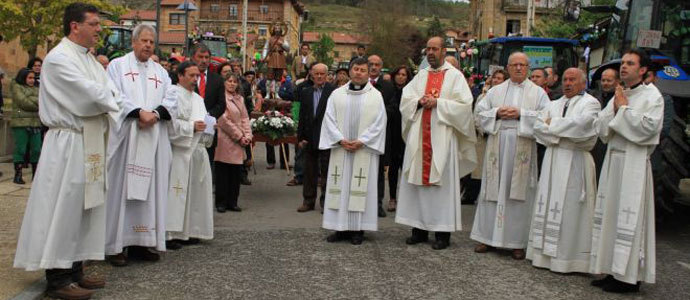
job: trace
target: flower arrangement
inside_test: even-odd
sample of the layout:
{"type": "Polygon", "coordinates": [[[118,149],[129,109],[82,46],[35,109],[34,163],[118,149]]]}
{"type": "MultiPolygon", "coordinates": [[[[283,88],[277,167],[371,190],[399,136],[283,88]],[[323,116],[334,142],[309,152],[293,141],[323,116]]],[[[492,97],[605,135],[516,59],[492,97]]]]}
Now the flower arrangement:
{"type": "Polygon", "coordinates": [[[250,120],[250,126],[254,135],[263,135],[273,140],[277,140],[287,136],[294,135],[296,132],[296,123],[291,118],[284,115],[278,111],[272,110],[267,111],[259,118],[250,120]]]}

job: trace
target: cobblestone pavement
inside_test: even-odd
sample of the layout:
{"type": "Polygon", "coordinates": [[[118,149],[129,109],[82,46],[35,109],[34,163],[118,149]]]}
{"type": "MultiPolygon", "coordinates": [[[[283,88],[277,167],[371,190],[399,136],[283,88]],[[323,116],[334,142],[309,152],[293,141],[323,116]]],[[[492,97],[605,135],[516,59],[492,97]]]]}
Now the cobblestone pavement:
{"type": "MultiPolygon", "coordinates": [[[[257,175],[252,174],[253,186],[242,186],[239,204],[245,211],[238,213],[215,214],[216,234],[214,240],[165,253],[159,263],[132,262],[128,267],[114,268],[102,262],[91,263],[88,272],[106,276],[108,280],[106,288],[95,295],[97,299],[343,299],[649,299],[690,299],[690,228],[687,221],[680,222],[682,226],[669,225],[659,229],[657,247],[657,285],[642,285],[642,292],[633,296],[611,295],[589,286],[590,276],[585,274],[563,275],[532,267],[528,261],[514,261],[506,251],[481,254],[473,253],[474,244],[469,237],[475,206],[463,206],[463,231],[453,234],[450,248],[443,251],[433,251],[428,244],[409,246],[403,242],[409,234],[409,228],[395,224],[393,214],[379,220],[379,232],[365,234],[366,239],[363,245],[355,246],[345,243],[328,244],[324,241],[327,231],[320,229],[321,215],[318,210],[301,214],[295,211],[301,202],[301,187],[285,187],[289,179],[284,170],[265,170],[262,147],[257,147],[257,175]]],[[[0,298],[6,298],[25,290],[21,296],[33,295],[25,292],[29,284],[42,276],[41,272],[29,273],[10,269],[27,191],[21,188],[12,191],[4,181],[0,185],[2,248],[0,298]]]]}

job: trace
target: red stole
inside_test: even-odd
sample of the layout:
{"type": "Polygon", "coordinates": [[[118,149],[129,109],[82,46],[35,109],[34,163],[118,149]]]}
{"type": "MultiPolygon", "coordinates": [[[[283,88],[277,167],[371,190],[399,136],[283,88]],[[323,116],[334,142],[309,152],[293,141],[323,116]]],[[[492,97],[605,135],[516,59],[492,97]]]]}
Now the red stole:
{"type": "MultiPolygon", "coordinates": [[[[431,109],[424,107],[422,115],[422,151],[423,156],[422,165],[422,184],[427,186],[431,185],[429,182],[430,174],[432,163],[432,156],[433,152],[431,138],[431,109]]],[[[437,72],[429,72],[428,75],[425,91],[425,95],[430,95],[435,98],[439,98],[445,74],[445,70],[437,72]]]]}

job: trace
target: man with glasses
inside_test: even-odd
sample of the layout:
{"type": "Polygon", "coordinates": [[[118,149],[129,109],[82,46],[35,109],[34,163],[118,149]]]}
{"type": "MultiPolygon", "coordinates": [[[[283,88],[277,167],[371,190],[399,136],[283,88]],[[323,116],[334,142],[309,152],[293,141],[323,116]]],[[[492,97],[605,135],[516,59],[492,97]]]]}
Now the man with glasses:
{"type": "Polygon", "coordinates": [[[120,109],[116,98],[117,90],[96,58],[88,53],[88,49],[98,44],[100,28],[99,10],[92,5],[81,3],[72,3],[65,8],[63,20],[64,37],[58,45],[49,52],[45,59],[39,97],[41,122],[49,128],[43,144],[51,150],[42,153],[27,205],[18,241],[14,267],[34,271],[44,268],[47,282],[46,296],[62,299],[89,299],[96,290],[105,286],[103,279],[84,277],[83,260],[103,260],[105,249],[105,200],[106,196],[105,175],[106,146],[108,128],[120,109]]]}
{"type": "Polygon", "coordinates": [[[529,68],[529,59],[524,53],[516,52],[509,57],[508,68],[510,79],[492,88],[477,106],[476,115],[478,125],[488,136],[480,195],[477,202],[477,206],[471,238],[479,242],[475,249],[476,253],[484,253],[496,247],[511,249],[513,259],[524,259],[534,198],[536,193],[537,173],[537,150],[533,130],[538,113],[550,102],[545,90],[527,79],[529,68]]]}

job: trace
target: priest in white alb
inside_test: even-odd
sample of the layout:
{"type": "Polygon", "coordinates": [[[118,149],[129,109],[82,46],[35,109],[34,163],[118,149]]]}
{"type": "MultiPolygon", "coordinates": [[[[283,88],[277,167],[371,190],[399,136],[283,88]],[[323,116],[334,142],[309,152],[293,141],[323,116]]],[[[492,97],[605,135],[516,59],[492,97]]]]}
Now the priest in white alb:
{"type": "Polygon", "coordinates": [[[473,96],[463,75],[449,63],[444,61],[445,53],[444,40],[439,37],[433,37],[427,41],[426,56],[430,66],[421,70],[403,90],[400,106],[402,121],[402,136],[406,143],[399,189],[398,205],[395,222],[413,227],[411,236],[405,242],[410,245],[428,241],[428,231],[435,231],[435,241],[431,248],[439,250],[449,247],[451,232],[462,230],[461,217],[461,197],[460,178],[468,174],[475,168],[477,159],[475,147],[476,139],[472,108],[473,96]]]}
{"type": "Polygon", "coordinates": [[[589,271],[593,209],[596,192],[596,168],[590,151],[594,146],[598,138],[594,122],[601,108],[598,100],[585,92],[587,77],[581,69],[571,68],[564,72],[562,78],[563,96],[559,99],[549,103],[535,123],[534,132],[537,141],[547,147],[545,152],[533,216],[526,256],[534,266],[562,273],[574,272],[585,273],[589,271]]]}
{"type": "Polygon", "coordinates": [[[663,121],[664,100],[661,94],[653,84],[645,85],[642,80],[652,62],[645,52],[634,49],[628,51],[621,59],[620,76],[626,88],[617,87],[613,98],[599,114],[596,124],[600,139],[608,145],[599,181],[599,187],[596,199],[592,239],[592,252],[590,272],[596,274],[608,274],[605,278],[593,281],[592,285],[602,287],[604,291],[620,293],[639,291],[640,282],[655,283],[656,258],[655,251],[655,219],[653,181],[649,157],[659,142],[663,121]]]}
{"type": "Polygon", "coordinates": [[[159,260],[159,255],[148,248],[165,251],[166,227],[166,204],[168,200],[169,176],[172,156],[167,124],[176,114],[176,94],[167,72],[150,58],[153,53],[155,29],[148,25],[139,25],[133,31],[132,40],[133,52],[112,61],[108,68],[108,74],[120,91],[120,101],[123,107],[119,130],[111,130],[109,138],[108,159],[108,197],[106,231],[106,254],[110,255],[109,260],[115,266],[127,265],[126,258],[153,261],[159,260]],[[124,248],[129,246],[127,256],[123,254],[124,248]]]}
{"type": "Polygon", "coordinates": [[[168,125],[169,136],[172,146],[172,165],[170,175],[170,184],[166,218],[167,242],[166,249],[179,249],[182,244],[197,244],[201,239],[208,240],[213,238],[213,197],[211,169],[206,148],[211,146],[213,139],[213,131],[206,128],[213,128],[214,123],[211,116],[206,111],[203,98],[194,91],[200,72],[196,64],[190,61],[185,61],[180,64],[175,71],[179,81],[175,86],[177,97],[177,115],[168,125]],[[205,120],[210,120],[208,125],[205,120]]]}
{"type": "Polygon", "coordinates": [[[93,289],[104,287],[105,281],[84,276],[82,262],[86,260],[104,260],[106,196],[105,169],[106,148],[108,127],[112,126],[119,110],[116,99],[117,91],[96,59],[88,52],[88,48],[97,44],[100,29],[99,12],[95,6],[74,2],[66,7],[63,22],[69,25],[61,42],[49,52],[44,61],[39,96],[40,109],[39,113],[42,123],[49,128],[44,140],[42,153],[27,204],[19,236],[14,263],[14,267],[31,271],[45,269],[47,284],[46,296],[64,299],[85,299],[94,294],[93,289]]]}
{"type": "Polygon", "coordinates": [[[488,135],[483,169],[481,190],[478,198],[471,238],[479,243],[475,248],[475,252],[484,253],[495,247],[511,249],[513,259],[524,259],[537,184],[537,149],[534,137],[534,125],[539,112],[549,103],[549,98],[544,90],[526,78],[529,68],[529,58],[523,52],[514,52],[508,59],[508,71],[510,79],[490,89],[476,108],[477,125],[488,135]]]}
{"type": "Polygon", "coordinates": [[[327,184],[322,228],[336,231],[326,239],[329,243],[349,239],[354,246],[362,243],[364,231],[377,231],[377,185],[379,156],[383,154],[385,146],[386,114],[385,107],[381,93],[368,82],[368,61],[362,58],[352,60],[350,67],[351,82],[333,91],[328,100],[321,131],[319,149],[324,150],[331,149],[327,177],[327,184]]]}

